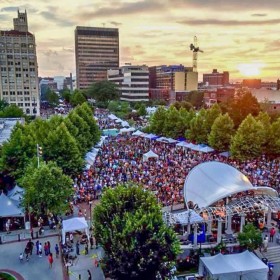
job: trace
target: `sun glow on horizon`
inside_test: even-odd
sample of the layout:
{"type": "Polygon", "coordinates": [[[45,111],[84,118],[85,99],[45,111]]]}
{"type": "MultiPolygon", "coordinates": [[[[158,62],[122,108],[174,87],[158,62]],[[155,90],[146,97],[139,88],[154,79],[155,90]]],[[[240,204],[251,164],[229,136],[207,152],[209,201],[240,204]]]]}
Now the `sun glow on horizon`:
{"type": "Polygon", "coordinates": [[[237,65],[237,69],[239,70],[240,74],[247,77],[258,76],[260,75],[263,67],[264,67],[264,63],[258,62],[253,62],[251,63],[242,63],[237,65]]]}

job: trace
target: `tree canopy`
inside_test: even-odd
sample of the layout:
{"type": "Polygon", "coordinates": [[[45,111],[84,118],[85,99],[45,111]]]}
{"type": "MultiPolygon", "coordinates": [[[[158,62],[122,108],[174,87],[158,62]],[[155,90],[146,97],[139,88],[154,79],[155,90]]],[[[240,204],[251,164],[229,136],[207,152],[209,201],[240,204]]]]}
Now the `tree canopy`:
{"type": "Polygon", "coordinates": [[[232,140],[231,144],[230,149],[232,156],[241,160],[255,158],[262,154],[262,146],[265,140],[264,137],[264,131],[263,126],[260,122],[255,120],[253,116],[249,114],[239,127],[235,135],[232,140]]]}
{"type": "Polygon", "coordinates": [[[258,248],[262,243],[262,235],[260,231],[252,224],[248,224],[244,226],[243,230],[244,231],[239,233],[237,238],[241,246],[245,246],[248,250],[252,251],[258,248]]]}
{"type": "Polygon", "coordinates": [[[113,278],[118,280],[133,279],[155,279],[159,275],[166,277],[169,273],[179,251],[179,243],[172,228],[168,227],[163,221],[161,208],[153,194],[136,186],[119,186],[114,189],[106,189],[101,199],[100,204],[95,207],[93,215],[95,234],[98,243],[102,245],[105,251],[105,258],[103,261],[105,273],[109,274],[113,278]]]}
{"type": "Polygon", "coordinates": [[[38,168],[31,164],[27,167],[24,175],[20,181],[20,185],[24,187],[25,193],[23,203],[27,210],[30,206],[34,212],[39,213],[45,213],[49,211],[56,214],[60,214],[64,213],[68,206],[67,201],[73,193],[72,180],[68,176],[63,174],[62,170],[53,162],[48,162],[47,164],[41,163],[39,168],[38,168]]]}
{"type": "Polygon", "coordinates": [[[97,82],[91,85],[86,92],[87,96],[95,99],[97,103],[98,102],[101,102],[105,104],[106,106],[107,107],[110,101],[119,99],[119,92],[117,86],[113,83],[109,81],[104,80],[104,81],[97,82]]]}

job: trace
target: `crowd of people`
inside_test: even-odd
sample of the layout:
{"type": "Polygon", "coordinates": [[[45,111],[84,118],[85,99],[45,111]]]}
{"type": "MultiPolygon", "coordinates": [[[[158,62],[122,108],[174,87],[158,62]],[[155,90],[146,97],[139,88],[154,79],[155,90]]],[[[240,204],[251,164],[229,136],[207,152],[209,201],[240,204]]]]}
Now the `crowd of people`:
{"type": "MultiPolygon", "coordinates": [[[[202,162],[211,161],[217,161],[229,164],[235,167],[248,177],[251,183],[255,186],[266,186],[271,187],[279,191],[280,173],[280,168],[279,159],[269,160],[264,156],[257,159],[241,162],[224,156],[217,153],[202,153],[167,143],[159,142],[155,140],[150,140],[140,136],[133,136],[130,134],[126,134],[107,138],[98,152],[94,165],[88,170],[75,179],[76,198],[88,201],[99,198],[104,187],[114,187],[119,184],[130,182],[142,185],[144,189],[148,189],[154,192],[159,202],[166,206],[183,203],[183,188],[186,177],[191,169],[202,162]],[[143,154],[149,151],[151,150],[158,155],[159,158],[143,161],[143,154]]],[[[115,122],[109,119],[105,112],[100,113],[100,110],[96,116],[101,127],[112,128],[109,126],[115,122]]]]}

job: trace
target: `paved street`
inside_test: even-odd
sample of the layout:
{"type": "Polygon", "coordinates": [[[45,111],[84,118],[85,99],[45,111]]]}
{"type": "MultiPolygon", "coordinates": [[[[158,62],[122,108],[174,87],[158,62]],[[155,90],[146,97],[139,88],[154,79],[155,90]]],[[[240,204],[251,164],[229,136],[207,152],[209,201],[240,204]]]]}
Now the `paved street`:
{"type": "MultiPolygon", "coordinates": [[[[46,256],[39,258],[36,254],[36,246],[33,250],[33,254],[28,262],[25,259],[23,263],[20,263],[19,258],[19,254],[24,251],[27,241],[22,241],[20,242],[16,242],[4,244],[0,244],[0,269],[9,269],[17,272],[23,276],[25,280],[31,280],[35,279],[46,280],[52,279],[53,280],[61,280],[65,278],[63,278],[62,265],[59,257],[57,260],[54,255],[54,261],[52,270],[49,267],[48,260],[46,256]]],[[[40,241],[43,245],[45,241],[50,241],[51,245],[51,251],[54,252],[54,247],[57,242],[58,244],[58,236],[54,237],[40,238],[40,241]]],[[[32,240],[35,244],[36,239],[32,240]]]]}

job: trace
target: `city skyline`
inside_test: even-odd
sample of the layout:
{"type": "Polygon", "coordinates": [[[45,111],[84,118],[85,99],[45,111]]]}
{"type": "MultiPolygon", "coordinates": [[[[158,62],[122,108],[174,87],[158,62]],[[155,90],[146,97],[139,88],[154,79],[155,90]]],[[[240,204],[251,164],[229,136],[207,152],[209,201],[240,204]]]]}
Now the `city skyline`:
{"type": "Polygon", "coordinates": [[[27,9],[29,29],[36,37],[39,72],[39,76],[69,75],[70,72],[75,73],[74,30],[76,26],[109,27],[119,27],[120,41],[120,65],[128,63],[152,66],[164,64],[183,64],[187,66],[192,66],[192,53],[189,48],[195,34],[198,38],[200,47],[205,53],[199,53],[198,62],[198,69],[201,81],[202,73],[211,73],[213,68],[217,68],[219,72],[230,71],[230,79],[239,79],[251,77],[274,81],[279,77],[280,64],[279,57],[280,40],[275,37],[279,32],[280,19],[277,12],[280,7],[280,1],[272,0],[268,2],[244,0],[230,0],[225,2],[217,0],[200,1],[190,0],[145,0],[139,1],[125,0],[115,0],[107,1],[95,0],[92,6],[92,1],[84,0],[78,1],[67,0],[58,1],[51,0],[47,2],[39,0],[32,4],[24,4],[23,1],[2,0],[0,4],[0,14],[1,29],[12,29],[12,20],[16,15],[17,11],[27,9]]]}

